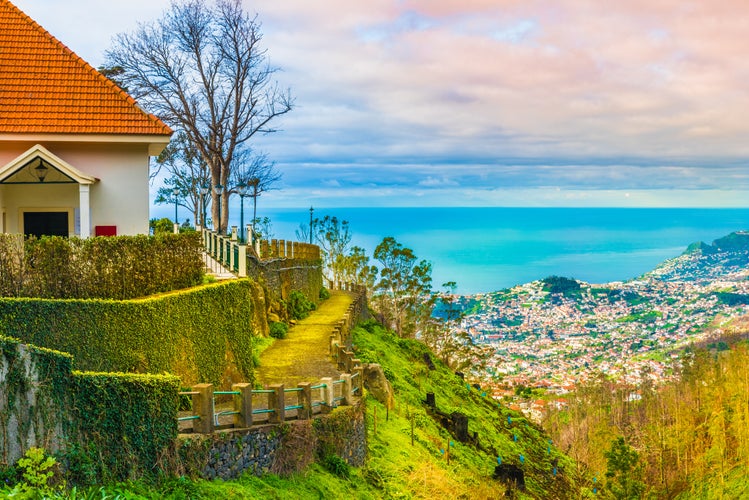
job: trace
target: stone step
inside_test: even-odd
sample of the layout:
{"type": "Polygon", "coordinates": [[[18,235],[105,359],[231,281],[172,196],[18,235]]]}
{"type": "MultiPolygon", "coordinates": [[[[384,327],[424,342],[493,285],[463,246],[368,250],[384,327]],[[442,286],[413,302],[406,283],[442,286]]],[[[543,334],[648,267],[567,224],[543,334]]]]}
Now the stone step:
{"type": "Polygon", "coordinates": [[[204,256],[205,270],[207,275],[215,277],[218,280],[222,280],[235,279],[236,277],[232,272],[227,269],[217,261],[211,256],[204,252],[203,258],[204,256]]]}

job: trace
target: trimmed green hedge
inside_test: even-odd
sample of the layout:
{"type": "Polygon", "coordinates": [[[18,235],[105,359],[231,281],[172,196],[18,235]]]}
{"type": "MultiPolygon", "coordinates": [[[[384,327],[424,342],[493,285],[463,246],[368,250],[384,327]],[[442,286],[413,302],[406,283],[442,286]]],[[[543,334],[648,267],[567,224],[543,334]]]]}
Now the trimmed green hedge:
{"type": "Polygon", "coordinates": [[[107,300],[0,298],[0,332],[32,344],[68,352],[74,356],[76,369],[94,371],[158,373],[168,372],[181,376],[184,386],[206,381],[222,387],[237,381],[252,381],[254,331],[259,318],[265,315],[262,289],[253,280],[243,279],[203,286],[148,298],[122,301],[107,300]]]}
{"type": "Polygon", "coordinates": [[[74,483],[81,484],[105,483],[140,477],[144,474],[153,478],[158,472],[166,469],[165,461],[173,455],[174,443],[178,433],[177,418],[179,378],[165,375],[144,375],[113,373],[95,373],[73,372],[72,383],[72,397],[73,415],[77,433],[77,443],[69,449],[66,455],[66,466],[74,483]]]}
{"type": "Polygon", "coordinates": [[[20,235],[0,234],[0,297],[91,298],[127,299],[194,286],[203,281],[202,241],[197,233],[144,236],[97,237],[85,239],[48,236],[23,240],[20,235]]]}

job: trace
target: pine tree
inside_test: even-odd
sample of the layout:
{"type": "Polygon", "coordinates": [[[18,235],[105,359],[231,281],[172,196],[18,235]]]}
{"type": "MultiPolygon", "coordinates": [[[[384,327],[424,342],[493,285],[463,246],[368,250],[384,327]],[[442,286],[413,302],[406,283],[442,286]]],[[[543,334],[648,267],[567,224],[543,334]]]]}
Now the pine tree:
{"type": "Polygon", "coordinates": [[[632,447],[628,445],[623,437],[619,437],[613,441],[610,449],[604,453],[607,460],[607,469],[606,474],[608,487],[615,499],[629,500],[642,498],[645,488],[645,484],[643,481],[643,469],[637,452],[632,447]]]}

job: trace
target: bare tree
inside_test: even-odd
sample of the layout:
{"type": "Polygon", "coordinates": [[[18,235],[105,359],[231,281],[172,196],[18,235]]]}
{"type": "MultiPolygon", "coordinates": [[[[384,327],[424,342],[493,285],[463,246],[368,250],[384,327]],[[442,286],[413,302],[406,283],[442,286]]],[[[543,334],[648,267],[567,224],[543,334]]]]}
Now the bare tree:
{"type": "Polygon", "coordinates": [[[211,176],[212,216],[216,221],[220,211],[219,231],[226,227],[229,214],[230,177],[237,155],[249,147],[249,141],[257,134],[265,134],[277,131],[272,125],[276,118],[290,111],[294,103],[289,90],[281,91],[273,78],[277,69],[269,65],[266,50],[261,47],[262,35],[257,17],[244,12],[240,0],[218,0],[211,6],[204,0],[183,0],[173,2],[169,11],[154,23],[140,25],[134,33],[116,35],[113,46],[106,54],[108,66],[123,68],[119,80],[143,106],[177,129],[183,130],[205,161],[211,176]]]}
{"type": "Polygon", "coordinates": [[[164,186],[158,189],[155,203],[162,204],[177,204],[192,212],[195,223],[205,227],[205,208],[209,200],[210,188],[210,175],[206,163],[184,133],[179,133],[172,140],[157,159],[151,177],[158,175],[163,167],[170,176],[164,180],[164,186]]]}
{"type": "Polygon", "coordinates": [[[232,172],[230,179],[230,187],[228,192],[232,194],[238,194],[243,197],[250,197],[253,201],[253,214],[252,219],[253,233],[257,232],[257,225],[258,221],[257,212],[257,199],[263,193],[274,189],[274,184],[281,179],[282,174],[275,169],[275,163],[269,160],[265,154],[261,153],[259,154],[251,155],[247,161],[238,161],[236,167],[232,172]]]}

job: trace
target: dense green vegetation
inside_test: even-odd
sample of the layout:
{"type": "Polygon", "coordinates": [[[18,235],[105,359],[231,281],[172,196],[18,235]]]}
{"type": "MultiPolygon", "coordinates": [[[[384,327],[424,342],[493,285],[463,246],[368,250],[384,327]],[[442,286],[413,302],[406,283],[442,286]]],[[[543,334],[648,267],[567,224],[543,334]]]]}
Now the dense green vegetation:
{"type": "Polygon", "coordinates": [[[749,346],[744,340],[729,347],[729,342],[723,341],[712,345],[718,349],[691,349],[685,353],[676,380],[656,388],[647,377],[641,385],[631,386],[616,383],[602,378],[580,389],[568,399],[569,409],[552,413],[545,424],[560,447],[567,449],[580,467],[597,476],[603,485],[603,493],[619,498],[639,498],[640,495],[616,496],[616,492],[634,488],[650,498],[746,498],[749,494],[749,479],[746,474],[749,460],[749,346]],[[613,462],[619,463],[620,471],[612,471],[613,462]],[[616,449],[617,455],[613,461],[611,453],[616,449]],[[621,475],[626,467],[627,478],[621,475]]]}
{"type": "Polygon", "coordinates": [[[543,284],[543,289],[551,294],[560,294],[569,297],[575,297],[579,296],[581,289],[580,283],[575,279],[557,276],[550,276],[541,280],[543,284]]]}
{"type": "Polygon", "coordinates": [[[715,294],[720,302],[724,304],[732,306],[739,305],[745,305],[749,304],[749,294],[744,294],[728,292],[716,292],[715,294]]]}
{"type": "Polygon", "coordinates": [[[739,253],[749,251],[749,233],[745,232],[734,232],[715,240],[711,245],[709,245],[701,241],[690,244],[684,253],[686,254],[701,253],[705,255],[714,254],[720,252],[728,252],[739,253]]]}
{"type": "Polygon", "coordinates": [[[24,239],[18,235],[0,234],[0,296],[7,297],[128,299],[195,286],[203,281],[203,266],[200,236],[195,232],[182,234],[161,234],[157,236],[135,236],[97,237],[85,239],[50,236],[24,239]]]}

